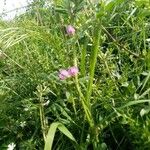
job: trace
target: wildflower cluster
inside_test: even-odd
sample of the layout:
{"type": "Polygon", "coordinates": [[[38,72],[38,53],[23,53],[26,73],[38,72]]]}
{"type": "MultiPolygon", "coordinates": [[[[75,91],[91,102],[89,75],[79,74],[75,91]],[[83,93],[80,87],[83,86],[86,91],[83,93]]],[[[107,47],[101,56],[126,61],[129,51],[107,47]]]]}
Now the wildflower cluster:
{"type": "Polygon", "coordinates": [[[76,76],[78,73],[79,72],[77,67],[75,66],[73,66],[67,69],[68,70],[62,69],[59,71],[59,79],[64,80],[71,77],[76,76]]]}
{"type": "MultiPolygon", "coordinates": [[[[64,80],[71,77],[76,76],[78,73],[78,68],[75,66],[74,66],[70,67],[70,68],[66,70],[67,69],[61,69],[59,72],[59,79],[64,80]]],[[[72,25],[68,25],[66,28],[66,31],[69,36],[76,34],[75,33],[75,29],[72,25]]]]}

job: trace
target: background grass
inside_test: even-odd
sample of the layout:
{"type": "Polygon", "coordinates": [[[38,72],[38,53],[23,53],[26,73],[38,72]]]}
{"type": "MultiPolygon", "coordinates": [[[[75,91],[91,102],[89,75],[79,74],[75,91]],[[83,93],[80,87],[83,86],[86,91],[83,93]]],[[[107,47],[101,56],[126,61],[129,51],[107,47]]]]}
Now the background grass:
{"type": "Polygon", "coordinates": [[[72,141],[62,133],[56,130],[52,149],[62,149],[66,150],[79,149],[99,149],[126,150],[124,149],[147,150],[150,146],[150,121],[149,114],[150,108],[149,104],[150,96],[150,52],[149,48],[150,22],[149,0],[118,0],[93,2],[82,0],[62,0],[54,1],[49,5],[50,1],[39,0],[41,1],[34,1],[31,8],[25,14],[18,17],[11,21],[0,21],[0,45],[1,49],[0,58],[0,133],[0,149],[7,149],[8,144],[15,142],[16,148],[21,150],[26,149],[30,150],[39,149],[44,149],[44,143],[43,132],[47,135],[49,127],[53,122],[58,122],[66,127],[74,137],[77,142],[72,141]],[[98,48],[97,59],[92,86],[92,92],[88,104],[83,99],[89,91],[87,87],[90,77],[90,65],[93,61],[93,54],[95,43],[95,34],[101,30],[98,48]],[[62,81],[58,78],[59,69],[66,68],[74,65],[74,57],[76,58],[79,69],[78,82],[73,78],[62,81]],[[76,28],[75,36],[69,37],[66,33],[66,27],[69,23],[76,28]],[[92,129],[85,114],[84,104],[89,110],[94,125],[92,129]],[[81,96],[76,87],[77,83],[84,97],[81,96]]]}

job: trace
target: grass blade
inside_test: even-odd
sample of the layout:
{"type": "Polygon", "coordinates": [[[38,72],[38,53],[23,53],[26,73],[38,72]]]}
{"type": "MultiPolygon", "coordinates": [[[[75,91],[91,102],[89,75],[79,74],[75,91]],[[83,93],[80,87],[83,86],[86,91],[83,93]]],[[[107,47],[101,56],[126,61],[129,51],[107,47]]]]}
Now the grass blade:
{"type": "Polygon", "coordinates": [[[71,139],[71,140],[76,142],[75,138],[73,136],[70,132],[63,124],[58,122],[55,122],[51,124],[49,129],[45,145],[44,150],[51,150],[52,149],[52,145],[54,140],[54,138],[57,128],[70,139],[71,139]]]}

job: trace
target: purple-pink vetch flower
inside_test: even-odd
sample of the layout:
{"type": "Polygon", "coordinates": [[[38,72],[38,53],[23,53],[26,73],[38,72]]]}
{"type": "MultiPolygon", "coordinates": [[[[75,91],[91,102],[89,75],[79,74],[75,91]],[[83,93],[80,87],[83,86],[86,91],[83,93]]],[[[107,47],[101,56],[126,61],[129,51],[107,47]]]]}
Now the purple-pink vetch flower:
{"type": "Polygon", "coordinates": [[[68,25],[66,28],[66,31],[68,35],[74,35],[75,33],[75,29],[72,25],[68,25]]]}
{"type": "Polygon", "coordinates": [[[65,80],[65,79],[70,77],[70,75],[68,71],[64,69],[63,69],[59,71],[59,77],[61,80],[65,80]]]}
{"type": "Polygon", "coordinates": [[[59,71],[59,78],[60,80],[64,80],[71,77],[76,76],[78,73],[79,72],[78,67],[74,66],[71,67],[67,69],[69,70],[67,70],[63,69],[59,71]]]}
{"type": "Polygon", "coordinates": [[[78,73],[79,72],[78,67],[74,66],[72,68],[71,66],[68,70],[69,75],[72,76],[76,76],[78,73]]]}

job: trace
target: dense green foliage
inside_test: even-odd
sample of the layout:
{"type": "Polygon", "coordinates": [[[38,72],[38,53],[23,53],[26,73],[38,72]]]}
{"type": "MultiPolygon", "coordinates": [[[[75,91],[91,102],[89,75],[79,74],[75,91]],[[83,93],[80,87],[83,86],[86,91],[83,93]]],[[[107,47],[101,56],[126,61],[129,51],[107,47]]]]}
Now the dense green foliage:
{"type": "Polygon", "coordinates": [[[149,115],[150,107],[150,10],[150,4],[149,0],[117,0],[93,2],[89,0],[59,0],[49,1],[42,0],[38,2],[36,0],[27,11],[27,12],[11,21],[0,21],[0,28],[0,114],[0,150],[6,150],[9,143],[15,143],[17,150],[42,150],[47,145],[51,147],[48,143],[52,143],[52,150],[93,150],[106,150],[124,150],[128,149],[137,150],[148,150],[150,146],[150,119],[149,115]],[[78,76],[64,80],[60,80],[58,76],[60,69],[64,69],[77,64],[79,71],[78,76]],[[65,29],[68,24],[74,26],[76,31],[74,35],[68,36],[65,29]]]}

